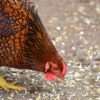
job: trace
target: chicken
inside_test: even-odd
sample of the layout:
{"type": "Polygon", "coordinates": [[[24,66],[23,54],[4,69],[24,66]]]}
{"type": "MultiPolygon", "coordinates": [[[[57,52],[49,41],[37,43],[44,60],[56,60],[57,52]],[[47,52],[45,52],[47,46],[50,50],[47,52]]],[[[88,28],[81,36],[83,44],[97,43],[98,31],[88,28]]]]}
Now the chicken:
{"type": "MultiPolygon", "coordinates": [[[[60,55],[58,53],[55,47],[51,41],[43,25],[35,8],[29,1],[30,0],[0,0],[0,66],[14,67],[15,68],[22,69],[26,69],[35,70],[41,72],[43,72],[48,80],[55,80],[57,77],[63,80],[67,70],[66,67],[66,65],[64,61],[60,55]]],[[[24,87],[14,85],[16,84],[16,82],[10,83],[8,83],[1,75],[0,77],[0,87],[4,88],[7,91],[9,91],[9,89],[21,90],[25,90],[26,88],[24,87]]]]}

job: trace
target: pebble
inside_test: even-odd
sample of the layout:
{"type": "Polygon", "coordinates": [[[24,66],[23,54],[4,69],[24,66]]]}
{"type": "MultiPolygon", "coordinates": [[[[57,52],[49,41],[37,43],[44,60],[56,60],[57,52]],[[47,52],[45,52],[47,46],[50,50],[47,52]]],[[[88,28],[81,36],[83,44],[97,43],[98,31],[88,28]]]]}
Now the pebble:
{"type": "Polygon", "coordinates": [[[60,25],[59,27],[58,25],[56,28],[57,31],[60,31],[61,29],[60,25]]]}
{"type": "Polygon", "coordinates": [[[96,9],[97,13],[100,14],[100,4],[97,4],[96,9]]]}
{"type": "Polygon", "coordinates": [[[72,47],[72,50],[75,51],[76,51],[76,47],[72,47]]]}
{"type": "Polygon", "coordinates": [[[81,30],[80,35],[84,35],[84,31],[82,31],[81,30]]]}

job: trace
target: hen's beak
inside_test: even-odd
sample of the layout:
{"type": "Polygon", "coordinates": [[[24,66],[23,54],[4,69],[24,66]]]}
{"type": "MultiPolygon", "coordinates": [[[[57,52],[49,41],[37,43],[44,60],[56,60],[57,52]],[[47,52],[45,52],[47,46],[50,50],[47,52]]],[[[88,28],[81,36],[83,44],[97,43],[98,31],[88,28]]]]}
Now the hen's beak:
{"type": "Polygon", "coordinates": [[[64,81],[64,76],[62,75],[63,76],[59,76],[59,79],[63,81],[64,81]]]}

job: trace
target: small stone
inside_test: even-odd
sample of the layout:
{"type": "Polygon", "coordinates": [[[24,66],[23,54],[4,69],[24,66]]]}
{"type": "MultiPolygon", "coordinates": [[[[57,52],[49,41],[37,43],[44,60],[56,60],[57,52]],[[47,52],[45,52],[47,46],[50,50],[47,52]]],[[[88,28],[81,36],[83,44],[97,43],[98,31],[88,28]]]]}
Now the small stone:
{"type": "Polygon", "coordinates": [[[80,74],[76,72],[74,75],[74,77],[80,77],[81,75],[80,74]]]}
{"type": "Polygon", "coordinates": [[[91,21],[87,18],[86,19],[85,17],[84,22],[89,25],[91,24],[91,21]]]}
{"type": "Polygon", "coordinates": [[[76,47],[72,47],[72,50],[75,51],[76,49],[76,47]]]}
{"type": "Polygon", "coordinates": [[[67,64],[69,67],[72,66],[71,63],[67,63],[67,64]]]}
{"type": "Polygon", "coordinates": [[[62,29],[60,28],[62,27],[58,26],[57,25],[56,30],[60,31],[62,29]]]}
{"type": "Polygon", "coordinates": [[[96,9],[97,13],[99,13],[100,15],[100,5],[97,5],[96,9]]]}
{"type": "Polygon", "coordinates": [[[96,74],[97,80],[99,80],[100,78],[100,74],[96,74]]]}
{"type": "Polygon", "coordinates": [[[84,32],[82,31],[81,30],[80,35],[84,35],[84,32]]]}

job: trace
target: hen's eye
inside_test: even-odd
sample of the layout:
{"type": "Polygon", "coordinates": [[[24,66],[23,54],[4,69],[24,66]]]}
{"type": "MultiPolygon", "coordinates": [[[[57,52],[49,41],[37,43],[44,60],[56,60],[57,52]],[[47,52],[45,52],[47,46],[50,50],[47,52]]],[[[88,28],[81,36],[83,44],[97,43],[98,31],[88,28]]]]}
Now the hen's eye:
{"type": "Polygon", "coordinates": [[[56,68],[55,66],[54,70],[58,70],[57,66],[56,68]]]}

